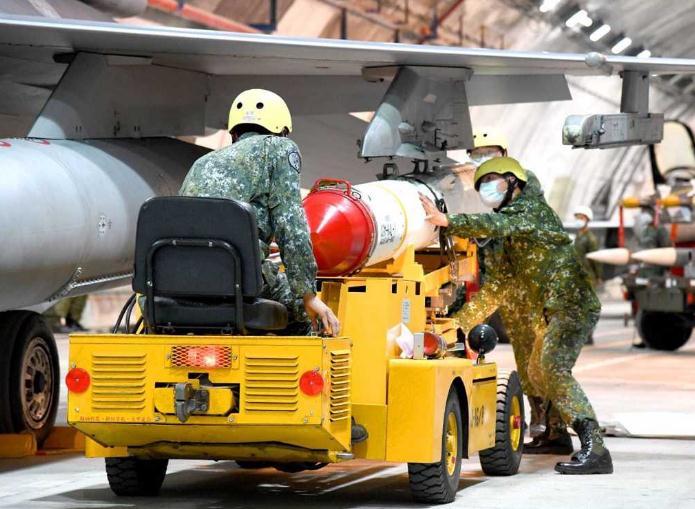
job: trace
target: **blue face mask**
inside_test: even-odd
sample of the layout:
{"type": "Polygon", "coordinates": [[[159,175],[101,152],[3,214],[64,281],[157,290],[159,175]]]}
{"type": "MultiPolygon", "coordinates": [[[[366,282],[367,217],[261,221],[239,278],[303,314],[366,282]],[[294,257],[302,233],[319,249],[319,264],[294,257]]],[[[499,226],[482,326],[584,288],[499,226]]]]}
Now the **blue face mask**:
{"type": "Polygon", "coordinates": [[[485,205],[492,208],[496,208],[503,202],[506,193],[498,190],[498,181],[487,182],[482,183],[479,188],[479,192],[481,200],[485,205]]]}

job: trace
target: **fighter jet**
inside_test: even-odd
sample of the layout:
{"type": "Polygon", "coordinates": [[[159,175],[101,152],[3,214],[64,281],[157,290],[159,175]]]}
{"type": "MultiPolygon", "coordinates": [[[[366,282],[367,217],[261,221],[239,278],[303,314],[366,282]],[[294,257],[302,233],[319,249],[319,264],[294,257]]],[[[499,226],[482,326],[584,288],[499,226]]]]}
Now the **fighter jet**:
{"type": "MultiPolygon", "coordinates": [[[[151,196],[175,193],[191,163],[205,151],[175,137],[204,135],[208,129],[224,129],[230,99],[245,88],[258,87],[280,91],[296,117],[295,136],[303,151],[305,185],[325,174],[374,176],[376,163],[416,165],[433,169],[444,162],[447,151],[472,146],[469,106],[572,99],[564,76],[621,74],[624,83],[620,112],[569,117],[562,132],[566,144],[583,148],[601,148],[657,141],[661,136],[663,117],[648,110],[649,77],[654,74],[695,73],[695,60],[629,57],[597,54],[560,54],[284,37],[161,27],[135,27],[106,22],[4,15],[0,19],[0,126],[6,139],[0,140],[0,229],[3,233],[3,247],[0,251],[0,311],[0,405],[0,432],[29,429],[44,437],[54,418],[59,386],[57,358],[53,337],[29,307],[49,304],[57,299],[127,283],[131,275],[136,215],[142,202],[151,196]],[[350,113],[374,111],[372,119],[365,124],[350,113]]],[[[90,4],[129,2],[94,0],[90,4]]]]}

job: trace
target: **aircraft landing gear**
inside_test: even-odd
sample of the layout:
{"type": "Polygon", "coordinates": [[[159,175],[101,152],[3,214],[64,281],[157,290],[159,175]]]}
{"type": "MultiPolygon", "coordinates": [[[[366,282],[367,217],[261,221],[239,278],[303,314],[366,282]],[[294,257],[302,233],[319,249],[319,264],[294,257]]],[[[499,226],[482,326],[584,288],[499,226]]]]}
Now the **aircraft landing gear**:
{"type": "Polygon", "coordinates": [[[29,311],[10,311],[0,313],[0,433],[17,433],[28,431],[34,434],[39,445],[46,439],[54,424],[58,407],[60,383],[59,362],[57,349],[53,335],[45,320],[39,314],[29,311]]]}

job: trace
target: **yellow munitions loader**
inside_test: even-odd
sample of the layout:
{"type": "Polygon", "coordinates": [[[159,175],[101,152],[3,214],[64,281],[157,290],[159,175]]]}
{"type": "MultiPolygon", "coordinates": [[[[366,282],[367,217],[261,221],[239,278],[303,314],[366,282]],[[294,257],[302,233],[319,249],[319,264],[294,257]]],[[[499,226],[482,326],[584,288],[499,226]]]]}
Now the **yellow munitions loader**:
{"type": "Polygon", "coordinates": [[[87,455],[104,457],[111,490],[120,495],[157,494],[163,481],[169,458],[235,460],[243,469],[266,465],[291,473],[358,458],[408,463],[411,491],[417,500],[430,503],[451,502],[457,491],[461,460],[478,452],[484,472],[493,476],[517,473],[523,448],[523,396],[516,372],[503,374],[483,355],[493,348],[497,337],[489,326],[479,326],[470,333],[467,346],[458,336],[453,320],[445,317],[447,299],[453,291],[452,281],[475,273],[475,247],[459,241],[455,259],[442,256],[439,250],[406,251],[399,258],[346,277],[320,279],[321,298],[334,310],[342,325],[341,337],[282,335],[288,319],[283,305],[262,298],[261,263],[255,217],[250,206],[230,200],[170,197],[152,199],[143,205],[138,222],[133,287],[140,299],[132,298],[122,316],[138,305],[145,311],[135,329],[128,324],[125,333],[72,335],[70,339],[68,421],[88,437],[87,455]],[[358,426],[367,431],[367,439],[352,444],[351,429],[358,426]],[[401,359],[409,344],[413,353],[401,359]]]}

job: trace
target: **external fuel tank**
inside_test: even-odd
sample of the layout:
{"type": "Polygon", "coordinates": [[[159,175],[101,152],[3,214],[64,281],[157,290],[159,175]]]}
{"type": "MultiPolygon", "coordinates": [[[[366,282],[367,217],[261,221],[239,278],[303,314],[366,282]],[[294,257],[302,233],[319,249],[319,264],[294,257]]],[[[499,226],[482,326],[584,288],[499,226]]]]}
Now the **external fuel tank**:
{"type": "Polygon", "coordinates": [[[142,140],[95,140],[87,141],[20,139],[0,139],[0,234],[3,243],[0,249],[0,310],[16,309],[67,296],[128,283],[132,267],[137,214],[142,203],[150,197],[175,194],[192,163],[208,150],[167,137],[142,140]]]}

